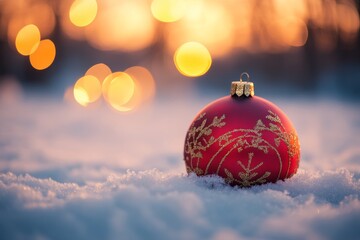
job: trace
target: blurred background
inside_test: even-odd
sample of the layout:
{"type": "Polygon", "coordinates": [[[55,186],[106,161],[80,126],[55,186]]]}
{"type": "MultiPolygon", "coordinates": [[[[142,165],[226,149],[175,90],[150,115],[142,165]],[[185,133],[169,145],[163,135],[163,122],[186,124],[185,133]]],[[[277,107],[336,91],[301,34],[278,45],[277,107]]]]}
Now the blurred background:
{"type": "Polygon", "coordinates": [[[360,163],[360,55],[359,18],[360,0],[0,0],[0,239],[118,239],[120,235],[127,239],[285,239],[359,239],[360,207],[359,195],[360,163]],[[289,181],[242,191],[223,188],[212,180],[200,181],[184,177],[186,173],[183,157],[185,135],[192,120],[204,105],[230,92],[230,83],[239,79],[242,72],[248,72],[255,85],[255,95],[267,98],[281,108],[292,121],[298,133],[301,145],[301,159],[298,174],[289,181]]]}
{"type": "Polygon", "coordinates": [[[12,0],[0,0],[0,92],[2,98],[12,98],[17,95],[47,95],[88,106],[104,100],[119,111],[130,111],[157,97],[173,95],[182,95],[189,92],[204,94],[204,89],[220,96],[228,93],[231,81],[238,80],[242,72],[247,71],[255,83],[257,95],[279,95],[283,96],[304,95],[327,96],[358,101],[360,97],[360,75],[359,0],[353,0],[152,0],[12,0]]]}

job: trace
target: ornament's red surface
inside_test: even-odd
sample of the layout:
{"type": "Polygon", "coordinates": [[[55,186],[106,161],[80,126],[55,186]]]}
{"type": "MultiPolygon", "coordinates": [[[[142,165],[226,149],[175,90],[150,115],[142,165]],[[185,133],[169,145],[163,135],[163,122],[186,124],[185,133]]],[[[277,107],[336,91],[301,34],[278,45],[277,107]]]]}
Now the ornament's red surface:
{"type": "Polygon", "coordinates": [[[187,172],[193,172],[200,176],[215,174],[221,176],[231,185],[248,186],[281,180],[288,178],[295,174],[299,165],[300,147],[296,132],[287,116],[274,104],[260,97],[232,97],[228,96],[217,100],[208,105],[196,116],[187,133],[185,141],[184,156],[187,172]]]}

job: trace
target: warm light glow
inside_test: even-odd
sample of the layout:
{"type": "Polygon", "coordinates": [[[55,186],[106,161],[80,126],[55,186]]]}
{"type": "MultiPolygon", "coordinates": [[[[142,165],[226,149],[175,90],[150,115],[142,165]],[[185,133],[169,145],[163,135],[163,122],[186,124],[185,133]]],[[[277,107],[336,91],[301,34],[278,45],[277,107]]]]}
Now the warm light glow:
{"type": "Polygon", "coordinates": [[[59,16],[59,20],[58,24],[60,25],[61,29],[66,36],[76,40],[84,40],[85,38],[85,29],[87,28],[80,28],[74,25],[71,21],[69,15],[69,13],[73,0],[65,0],[59,2],[58,11],[59,16]]]}
{"type": "Polygon", "coordinates": [[[97,14],[97,8],[98,10],[97,1],[95,0],[75,0],[71,6],[70,9],[69,13],[69,17],[72,23],[76,26],[80,27],[84,27],[88,25],[93,22],[97,14]]]}
{"type": "Polygon", "coordinates": [[[82,106],[86,106],[90,103],[97,101],[101,96],[101,85],[99,81],[96,77],[89,75],[85,76],[84,76],[77,80],[77,82],[75,83],[73,91],[75,100],[82,106]]]}
{"type": "Polygon", "coordinates": [[[150,45],[154,41],[155,35],[155,25],[154,20],[149,10],[149,5],[144,1],[135,0],[129,1],[118,1],[102,0],[101,3],[103,7],[93,24],[86,28],[86,37],[92,46],[101,50],[110,50],[133,51],[140,50],[150,45]]]}
{"type": "Polygon", "coordinates": [[[205,44],[212,55],[212,57],[222,57],[229,53],[234,46],[235,38],[235,25],[244,20],[233,19],[231,15],[230,8],[226,8],[227,5],[219,1],[208,1],[199,0],[195,1],[190,1],[189,6],[183,18],[179,21],[165,27],[165,37],[167,40],[167,46],[172,53],[181,43],[189,41],[196,41],[205,44]]]}
{"type": "Polygon", "coordinates": [[[107,93],[107,100],[110,105],[115,109],[119,111],[128,111],[132,109],[124,104],[127,104],[133,96],[135,89],[135,85],[133,79],[127,74],[123,72],[122,72],[112,79],[108,86],[107,93]]]}
{"type": "MultiPolygon", "coordinates": [[[[229,57],[243,51],[256,54],[265,53],[277,53],[289,51],[293,47],[302,47],[307,43],[308,35],[311,30],[314,47],[320,50],[329,51],[338,47],[338,43],[346,45],[346,48],[352,48],[358,39],[360,24],[359,13],[356,0],[276,0],[262,1],[244,0],[240,1],[228,0],[223,1],[213,0],[64,0],[55,4],[48,0],[8,0],[1,4],[0,11],[0,34],[7,35],[10,46],[14,47],[18,33],[25,25],[34,24],[39,30],[43,39],[53,32],[55,25],[60,26],[63,35],[81,41],[86,41],[93,47],[99,50],[129,52],[142,50],[152,45],[156,48],[164,48],[169,53],[173,53],[182,43],[191,41],[200,42],[208,49],[213,59],[229,57]],[[158,22],[163,22],[171,24],[163,24],[158,22]]],[[[19,47],[19,53],[29,55],[34,50],[24,50],[19,47]]],[[[32,35],[25,34],[29,39],[32,35]]]]}
{"type": "Polygon", "coordinates": [[[42,2],[40,1],[35,4],[31,4],[31,5],[27,10],[26,16],[25,19],[28,19],[39,28],[42,37],[48,37],[53,31],[55,27],[56,20],[54,11],[50,3],[42,2]]]}
{"type": "Polygon", "coordinates": [[[21,54],[27,56],[33,53],[34,53],[38,46],[41,38],[40,32],[37,26],[33,25],[34,24],[31,24],[24,26],[18,33],[16,37],[15,44],[17,51],[21,54]]]}
{"type": "Polygon", "coordinates": [[[274,6],[274,11],[276,18],[274,19],[273,15],[267,15],[268,26],[272,29],[268,29],[274,33],[272,38],[275,42],[273,44],[279,45],[279,50],[286,50],[288,46],[299,47],[303,46],[306,42],[308,37],[308,30],[306,24],[304,20],[308,17],[306,6],[306,2],[303,0],[273,0],[274,6]]]}
{"type": "Polygon", "coordinates": [[[55,58],[56,53],[56,49],[54,44],[51,40],[47,39],[43,40],[41,40],[35,52],[30,55],[29,59],[32,66],[34,68],[38,70],[42,70],[48,68],[53,62],[55,58]]]}
{"type": "Polygon", "coordinates": [[[356,33],[359,29],[360,24],[359,15],[357,11],[355,6],[352,6],[344,4],[338,4],[337,7],[338,21],[339,27],[343,32],[348,33],[356,33]]]}
{"type": "Polygon", "coordinates": [[[89,68],[85,74],[86,75],[91,75],[96,77],[100,82],[101,84],[105,79],[106,77],[112,73],[111,70],[106,64],[102,63],[99,63],[94,65],[90,68],[89,68]]]}
{"type": "Polygon", "coordinates": [[[212,59],[210,54],[206,47],[201,44],[197,42],[188,42],[179,47],[176,51],[174,57],[174,61],[177,68],[179,72],[186,76],[193,77],[200,76],[206,73],[209,69],[212,63],[212,59]]]}
{"type": "Polygon", "coordinates": [[[149,70],[143,67],[139,66],[135,66],[129,68],[125,70],[125,73],[129,74],[133,80],[135,85],[134,94],[130,101],[124,106],[126,106],[133,109],[141,104],[145,104],[150,102],[154,96],[155,94],[155,82],[152,75],[149,70]]]}
{"type": "Polygon", "coordinates": [[[43,38],[47,37],[51,34],[54,29],[55,25],[55,14],[52,8],[49,3],[40,1],[6,1],[7,4],[3,4],[0,8],[4,7],[6,12],[6,7],[11,8],[7,12],[3,14],[3,19],[0,13],[0,23],[2,23],[0,27],[1,30],[5,30],[7,25],[7,34],[9,42],[14,43],[17,35],[20,29],[26,25],[31,24],[37,26],[40,31],[43,38]]]}
{"type": "Polygon", "coordinates": [[[251,44],[252,40],[251,37],[252,31],[251,22],[252,24],[251,17],[253,6],[253,2],[249,1],[243,1],[241,5],[239,4],[236,5],[231,7],[231,11],[233,15],[233,19],[241,19],[241,21],[237,21],[237,22],[234,26],[234,47],[248,48],[251,44]]]}
{"type": "MultiPolygon", "coordinates": [[[[278,18],[288,18],[290,17],[303,19],[307,17],[307,0],[272,0],[275,12],[278,18]]],[[[309,0],[313,2],[318,1],[319,0],[309,0]]]]}
{"type": "Polygon", "coordinates": [[[104,79],[104,81],[102,83],[102,93],[105,100],[108,101],[108,91],[110,84],[115,77],[120,76],[124,73],[122,72],[115,72],[110,74],[104,79]]]}
{"type": "Polygon", "coordinates": [[[90,103],[89,99],[90,99],[86,90],[81,87],[74,87],[73,92],[75,100],[81,105],[85,107],[90,103]]]}
{"type": "Polygon", "coordinates": [[[174,22],[182,18],[185,13],[187,9],[187,0],[153,0],[151,6],[151,11],[154,17],[158,20],[164,22],[174,22]]]}
{"type": "Polygon", "coordinates": [[[73,39],[77,40],[81,40],[85,39],[85,33],[83,29],[80,29],[71,23],[70,19],[67,17],[61,17],[60,20],[60,25],[62,30],[65,34],[67,36],[73,39]]]}
{"type": "Polygon", "coordinates": [[[287,45],[295,47],[299,47],[303,46],[306,42],[308,37],[308,32],[307,27],[305,23],[299,19],[293,18],[289,18],[287,19],[281,19],[278,23],[278,30],[280,31],[279,35],[282,39],[280,40],[287,45]]]}
{"type": "Polygon", "coordinates": [[[135,109],[139,106],[146,102],[149,102],[154,97],[155,91],[155,82],[150,71],[143,67],[138,66],[134,66],[127,69],[123,72],[115,72],[111,74],[106,77],[102,84],[102,91],[104,99],[115,109],[119,111],[130,111],[135,109]]]}

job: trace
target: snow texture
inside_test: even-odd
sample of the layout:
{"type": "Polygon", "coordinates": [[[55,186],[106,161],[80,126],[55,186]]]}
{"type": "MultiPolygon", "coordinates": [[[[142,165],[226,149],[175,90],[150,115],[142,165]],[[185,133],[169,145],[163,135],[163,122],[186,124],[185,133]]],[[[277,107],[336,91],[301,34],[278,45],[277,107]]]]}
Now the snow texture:
{"type": "Polygon", "coordinates": [[[183,143],[186,131],[196,113],[208,102],[209,98],[195,98],[160,100],[132,114],[116,113],[102,106],[85,109],[69,103],[62,103],[49,99],[31,99],[0,101],[0,239],[222,239],[360,239],[360,113],[356,104],[323,99],[296,99],[290,100],[270,99],[284,110],[293,122],[300,137],[302,157],[298,174],[286,181],[244,189],[229,187],[220,178],[187,176],[182,158],[183,143]]]}

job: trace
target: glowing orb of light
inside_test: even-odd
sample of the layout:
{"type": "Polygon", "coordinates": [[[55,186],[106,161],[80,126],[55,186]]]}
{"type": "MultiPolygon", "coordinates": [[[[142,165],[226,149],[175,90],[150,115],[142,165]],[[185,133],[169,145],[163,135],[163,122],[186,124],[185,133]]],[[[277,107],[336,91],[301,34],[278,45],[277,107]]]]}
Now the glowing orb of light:
{"type": "Polygon", "coordinates": [[[97,101],[101,96],[101,85],[99,81],[96,77],[89,75],[85,76],[84,76],[77,80],[77,81],[74,86],[73,92],[75,100],[82,106],[86,106],[90,103],[97,101]]]}
{"type": "Polygon", "coordinates": [[[116,72],[109,74],[104,80],[102,83],[102,93],[105,100],[108,101],[108,91],[110,84],[115,77],[123,75],[123,72],[116,72]]]}
{"type": "MultiPolygon", "coordinates": [[[[167,49],[172,52],[181,44],[188,41],[194,41],[199,42],[206,46],[211,53],[212,58],[220,58],[229,54],[232,50],[236,41],[237,41],[235,29],[239,24],[244,24],[245,19],[242,15],[238,18],[235,18],[233,12],[238,12],[238,9],[233,10],[234,6],[229,5],[229,3],[234,1],[215,1],[197,0],[195,1],[188,1],[188,5],[186,8],[186,12],[181,20],[171,24],[171,25],[164,25],[164,37],[167,49]],[[241,19],[241,21],[236,21],[236,19],[241,19]]],[[[243,1],[239,9],[243,9],[243,7],[247,1],[243,1]]]]}
{"type": "Polygon", "coordinates": [[[179,47],[176,51],[174,55],[174,61],[175,65],[179,72],[186,76],[191,77],[201,76],[206,73],[209,69],[212,63],[212,58],[208,50],[205,46],[200,43],[196,42],[187,42],[179,47]]]}
{"type": "Polygon", "coordinates": [[[97,16],[96,21],[85,29],[86,38],[92,46],[98,49],[108,51],[113,50],[117,50],[129,52],[141,50],[147,47],[155,41],[156,25],[148,6],[147,1],[141,0],[121,1],[107,0],[103,0],[98,4],[102,7],[97,16]]]}
{"type": "Polygon", "coordinates": [[[96,0],[75,0],[71,6],[70,8],[69,15],[70,21],[76,26],[80,27],[84,27],[88,25],[93,22],[97,14],[98,7],[97,2],[96,0]]]}
{"type": "Polygon", "coordinates": [[[14,43],[17,35],[20,29],[29,24],[35,25],[40,31],[42,37],[47,37],[53,32],[55,25],[56,20],[54,11],[51,5],[50,1],[20,1],[6,1],[6,4],[3,4],[0,8],[2,11],[1,7],[5,7],[4,11],[0,15],[0,22],[5,23],[0,27],[1,31],[7,29],[7,35],[9,43],[14,43]],[[9,10],[5,8],[10,7],[9,10]]]}
{"type": "Polygon", "coordinates": [[[337,17],[339,28],[346,33],[355,33],[359,30],[360,24],[359,14],[358,13],[355,6],[351,6],[350,4],[337,4],[337,17]]]}
{"type": "Polygon", "coordinates": [[[27,56],[33,53],[37,48],[39,44],[41,37],[38,27],[32,24],[31,24],[24,26],[17,34],[15,41],[15,45],[18,52],[23,55],[27,56]]]}
{"type": "Polygon", "coordinates": [[[37,69],[38,70],[42,70],[48,68],[53,62],[55,58],[56,54],[56,49],[54,44],[51,40],[47,39],[43,40],[41,40],[35,52],[32,53],[29,57],[30,62],[33,68],[37,69]]]}
{"type": "Polygon", "coordinates": [[[107,91],[107,100],[110,105],[115,109],[119,111],[127,111],[131,110],[131,107],[128,107],[124,105],[129,102],[132,97],[133,97],[135,89],[135,85],[133,79],[127,74],[123,72],[120,73],[122,74],[119,74],[112,79],[108,86],[107,91]]]}
{"type": "Polygon", "coordinates": [[[184,15],[186,11],[187,4],[185,0],[153,0],[151,6],[151,10],[153,17],[162,22],[174,22],[182,18],[184,15]]]}
{"type": "Polygon", "coordinates": [[[101,83],[104,81],[107,76],[111,74],[111,70],[106,64],[102,63],[98,63],[89,68],[85,74],[86,75],[91,75],[96,77],[100,82],[101,83]]]}
{"type": "Polygon", "coordinates": [[[135,85],[135,89],[134,94],[130,101],[126,104],[126,106],[130,106],[131,108],[135,108],[141,104],[145,104],[151,101],[155,94],[155,82],[153,77],[150,71],[144,67],[138,66],[134,66],[125,70],[125,73],[129,74],[134,81],[135,85]]]}
{"type": "Polygon", "coordinates": [[[284,18],[277,22],[277,28],[279,32],[278,37],[279,37],[281,42],[289,46],[298,47],[299,47],[303,46],[306,42],[308,38],[308,30],[306,24],[300,19],[292,17],[288,17],[290,18],[284,18]]]}

